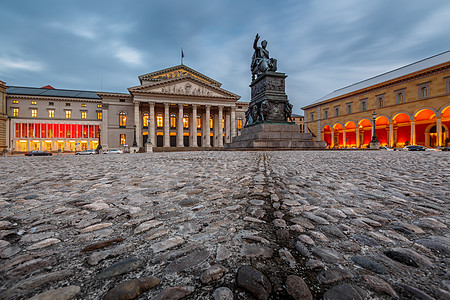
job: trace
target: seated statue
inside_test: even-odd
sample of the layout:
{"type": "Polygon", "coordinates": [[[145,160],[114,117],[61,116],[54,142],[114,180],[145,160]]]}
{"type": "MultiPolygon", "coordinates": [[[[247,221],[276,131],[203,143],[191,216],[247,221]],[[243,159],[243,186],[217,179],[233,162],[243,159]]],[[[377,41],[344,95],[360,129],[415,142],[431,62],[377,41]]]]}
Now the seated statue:
{"type": "Polygon", "coordinates": [[[266,49],[267,45],[267,41],[263,40],[261,43],[261,47],[258,47],[257,44],[260,37],[259,34],[257,34],[254,41],[253,47],[255,51],[252,57],[251,67],[252,77],[253,80],[258,76],[266,72],[267,71],[271,71],[275,72],[277,69],[277,60],[269,57],[269,51],[266,49]]]}

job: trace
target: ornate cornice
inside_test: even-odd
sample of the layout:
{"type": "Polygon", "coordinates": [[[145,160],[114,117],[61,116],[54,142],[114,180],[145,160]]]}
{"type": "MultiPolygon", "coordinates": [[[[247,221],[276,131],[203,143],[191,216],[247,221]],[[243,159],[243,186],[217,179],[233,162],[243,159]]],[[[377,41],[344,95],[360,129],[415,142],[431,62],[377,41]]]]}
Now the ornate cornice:
{"type": "Polygon", "coordinates": [[[178,65],[176,66],[157,71],[145,74],[138,77],[141,83],[141,85],[143,80],[148,81],[163,81],[168,79],[160,78],[153,78],[168,73],[179,70],[185,70],[206,81],[213,85],[220,87],[221,83],[193,69],[188,67],[185,65],[178,65]]]}

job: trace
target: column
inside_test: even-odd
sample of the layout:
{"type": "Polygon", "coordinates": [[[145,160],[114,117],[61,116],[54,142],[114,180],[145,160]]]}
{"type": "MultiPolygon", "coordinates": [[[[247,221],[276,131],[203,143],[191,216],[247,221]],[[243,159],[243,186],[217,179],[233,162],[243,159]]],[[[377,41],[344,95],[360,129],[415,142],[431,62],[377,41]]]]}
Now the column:
{"type": "Polygon", "coordinates": [[[218,118],[218,114],[213,114],[213,145],[214,147],[218,147],[218,136],[219,132],[218,128],[219,122],[218,118]]]}
{"type": "Polygon", "coordinates": [[[141,138],[141,134],[140,117],[139,108],[140,102],[138,101],[134,101],[134,124],[136,127],[136,138],[137,146],[140,147],[141,145],[141,141],[140,143],[141,138]]]}
{"type": "Polygon", "coordinates": [[[193,104],[192,107],[192,124],[190,132],[191,140],[191,147],[198,147],[197,140],[197,105],[193,104]]]}
{"type": "Polygon", "coordinates": [[[343,146],[345,149],[346,145],[346,132],[344,128],[343,130],[343,146]]]}
{"type": "Polygon", "coordinates": [[[390,124],[389,122],[389,138],[388,145],[389,147],[393,147],[394,143],[394,130],[393,125],[395,125],[391,122],[390,124]]]}
{"type": "Polygon", "coordinates": [[[150,102],[149,105],[150,110],[149,115],[149,135],[148,139],[154,147],[155,146],[156,146],[155,127],[155,104],[154,102],[150,102]]]}
{"type": "Polygon", "coordinates": [[[335,145],[334,144],[334,131],[332,128],[331,133],[331,141],[330,146],[332,149],[335,145]]]}
{"type": "Polygon", "coordinates": [[[415,122],[413,121],[411,121],[411,125],[410,138],[410,145],[415,145],[415,122]]]}
{"type": "Polygon", "coordinates": [[[101,128],[101,143],[103,148],[108,148],[108,125],[109,121],[108,116],[108,104],[103,103],[102,106],[102,121],[101,128]]]}
{"type": "Polygon", "coordinates": [[[184,115],[183,108],[184,104],[178,104],[178,113],[177,132],[177,147],[184,147],[183,134],[183,113],[184,115]]]}
{"type": "Polygon", "coordinates": [[[223,147],[223,129],[222,125],[223,113],[223,106],[219,106],[218,121],[218,147],[223,147]]]}
{"type": "Polygon", "coordinates": [[[441,117],[437,117],[436,125],[437,139],[437,146],[443,146],[442,135],[442,123],[441,118],[443,117],[439,116],[441,117]]]}
{"type": "Polygon", "coordinates": [[[359,126],[356,127],[356,133],[355,131],[356,137],[356,147],[359,148],[360,146],[360,141],[359,130],[359,126]]]}
{"type": "Polygon", "coordinates": [[[170,122],[169,124],[170,118],[169,103],[164,103],[164,120],[163,139],[163,146],[166,147],[170,147],[170,122]]]}
{"type": "Polygon", "coordinates": [[[205,112],[205,116],[204,133],[204,137],[205,147],[211,147],[210,140],[210,110],[211,106],[210,105],[206,105],[205,112]]]}
{"type": "Polygon", "coordinates": [[[231,114],[230,116],[231,120],[230,124],[231,128],[231,138],[230,142],[233,140],[231,139],[237,135],[236,120],[236,107],[234,106],[232,107],[231,108],[231,114]]]}
{"type": "Polygon", "coordinates": [[[230,133],[230,114],[228,111],[225,115],[225,143],[229,143],[231,142],[230,133]]]}

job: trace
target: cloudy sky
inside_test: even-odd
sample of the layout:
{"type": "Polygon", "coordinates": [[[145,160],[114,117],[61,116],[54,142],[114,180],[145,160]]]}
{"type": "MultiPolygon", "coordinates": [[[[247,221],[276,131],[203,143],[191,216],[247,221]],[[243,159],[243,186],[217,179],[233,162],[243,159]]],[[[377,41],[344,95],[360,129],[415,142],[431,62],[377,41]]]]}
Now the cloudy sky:
{"type": "Polygon", "coordinates": [[[287,74],[286,88],[295,113],[302,113],[300,107],[307,105],[337,89],[445,51],[450,50],[450,2],[446,0],[293,0],[230,0],[214,1],[210,0],[118,1],[72,0],[63,1],[7,0],[2,2],[0,13],[0,79],[10,85],[40,87],[49,84],[56,88],[101,91],[127,92],[127,88],[139,84],[137,76],[180,64],[180,47],[184,49],[184,64],[222,83],[222,87],[241,96],[242,101],[250,101],[250,62],[253,51],[252,44],[257,32],[267,41],[271,57],[278,58],[278,70],[287,74]]]}

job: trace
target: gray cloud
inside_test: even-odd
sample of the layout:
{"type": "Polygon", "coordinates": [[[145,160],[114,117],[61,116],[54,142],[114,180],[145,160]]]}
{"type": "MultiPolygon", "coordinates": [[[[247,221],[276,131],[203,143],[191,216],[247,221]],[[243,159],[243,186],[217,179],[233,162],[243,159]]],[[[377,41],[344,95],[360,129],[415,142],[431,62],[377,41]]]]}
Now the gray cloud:
{"type": "Polygon", "coordinates": [[[450,4],[436,0],[424,2],[400,0],[396,1],[381,0],[368,2],[359,0],[261,1],[174,1],[73,1],[37,1],[28,0],[3,3],[0,13],[0,26],[5,29],[0,34],[0,79],[11,85],[40,86],[50,84],[58,88],[101,90],[125,92],[127,88],[138,83],[137,75],[180,64],[180,47],[184,48],[185,64],[223,83],[224,88],[242,96],[242,100],[248,101],[250,96],[249,84],[251,75],[249,69],[253,39],[257,32],[269,42],[268,48],[272,56],[278,59],[279,71],[287,73],[287,92],[294,105],[294,112],[300,113],[300,107],[309,104],[334,90],[441,52],[449,49],[447,31],[449,27],[450,4]]]}

